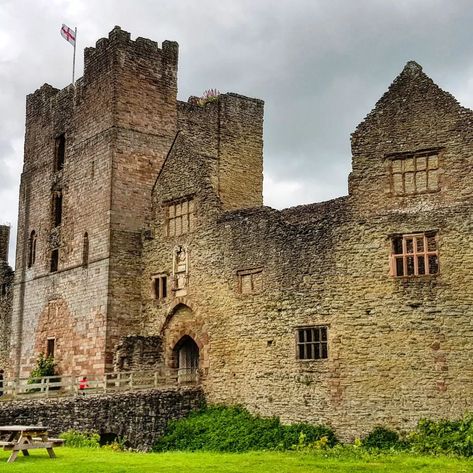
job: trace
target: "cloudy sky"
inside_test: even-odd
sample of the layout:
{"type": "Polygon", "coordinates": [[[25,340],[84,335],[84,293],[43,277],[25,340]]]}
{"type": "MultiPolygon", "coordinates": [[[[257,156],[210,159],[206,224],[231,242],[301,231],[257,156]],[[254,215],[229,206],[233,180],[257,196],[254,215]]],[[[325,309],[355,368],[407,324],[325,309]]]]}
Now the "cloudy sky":
{"type": "Polygon", "coordinates": [[[118,24],[134,37],[143,36],[161,42],[166,39],[178,41],[180,45],[179,98],[185,100],[190,95],[201,95],[204,90],[215,87],[222,92],[236,92],[265,100],[265,204],[278,208],[324,200],[346,194],[351,158],[349,136],[409,59],[416,60],[441,87],[453,93],[464,106],[473,108],[473,1],[467,0],[164,0],[0,0],[0,206],[0,223],[11,223],[13,236],[16,232],[18,186],[23,157],[24,115],[25,96],[46,82],[60,89],[70,83],[72,48],[59,34],[61,23],[78,27],[78,76],[82,74],[84,47],[92,45],[118,24]]]}

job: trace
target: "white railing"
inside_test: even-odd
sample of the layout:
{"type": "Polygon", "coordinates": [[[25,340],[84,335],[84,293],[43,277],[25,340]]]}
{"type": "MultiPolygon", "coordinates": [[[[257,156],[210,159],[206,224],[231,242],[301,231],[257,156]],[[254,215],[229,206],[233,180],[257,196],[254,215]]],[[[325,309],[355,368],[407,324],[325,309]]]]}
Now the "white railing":
{"type": "Polygon", "coordinates": [[[197,384],[200,379],[199,371],[192,369],[170,369],[165,371],[145,371],[113,372],[100,375],[86,375],[86,381],[83,380],[84,376],[59,375],[37,378],[22,378],[15,380],[5,380],[2,387],[0,384],[0,401],[19,398],[25,398],[29,399],[60,396],[99,394],[117,391],[150,389],[159,387],[192,384],[197,384]]]}

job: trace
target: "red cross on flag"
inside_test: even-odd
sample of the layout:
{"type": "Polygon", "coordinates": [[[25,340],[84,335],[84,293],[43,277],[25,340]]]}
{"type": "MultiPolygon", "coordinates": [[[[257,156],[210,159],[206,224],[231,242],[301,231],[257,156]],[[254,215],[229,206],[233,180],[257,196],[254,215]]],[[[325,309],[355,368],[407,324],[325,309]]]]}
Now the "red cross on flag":
{"type": "Polygon", "coordinates": [[[65,39],[74,46],[76,41],[75,31],[64,24],[63,24],[60,31],[62,37],[65,39]]]}

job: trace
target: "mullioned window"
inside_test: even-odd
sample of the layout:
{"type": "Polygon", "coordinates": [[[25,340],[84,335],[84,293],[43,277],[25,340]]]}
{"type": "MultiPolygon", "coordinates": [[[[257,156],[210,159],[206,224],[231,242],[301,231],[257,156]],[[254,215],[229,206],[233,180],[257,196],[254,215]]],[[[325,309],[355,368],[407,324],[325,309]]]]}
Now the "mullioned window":
{"type": "Polygon", "coordinates": [[[439,265],[437,236],[435,232],[428,232],[424,233],[419,233],[393,236],[392,240],[391,263],[391,274],[396,277],[405,277],[416,276],[433,275],[439,273],[439,265]]]}
{"type": "Polygon", "coordinates": [[[187,199],[169,203],[166,208],[166,232],[168,236],[178,236],[193,231],[195,224],[195,204],[193,199],[187,199]]]}
{"type": "Polygon", "coordinates": [[[439,178],[439,157],[437,152],[421,153],[405,156],[393,156],[391,159],[391,187],[393,195],[400,196],[435,192],[440,189],[439,178]]]}

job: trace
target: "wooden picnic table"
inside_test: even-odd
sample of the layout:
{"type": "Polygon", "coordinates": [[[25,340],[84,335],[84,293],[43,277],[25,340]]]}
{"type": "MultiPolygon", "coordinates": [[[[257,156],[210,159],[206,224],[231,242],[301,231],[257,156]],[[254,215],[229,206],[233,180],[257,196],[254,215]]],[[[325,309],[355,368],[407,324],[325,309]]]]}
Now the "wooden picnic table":
{"type": "Polygon", "coordinates": [[[32,426],[12,425],[10,426],[0,426],[0,447],[3,447],[3,450],[11,450],[12,452],[7,462],[11,463],[15,461],[20,451],[22,452],[24,456],[29,456],[29,450],[34,449],[39,449],[43,448],[47,450],[50,458],[56,458],[53,447],[58,447],[63,445],[64,441],[60,439],[49,438],[48,432],[48,428],[43,426],[32,426]]]}

